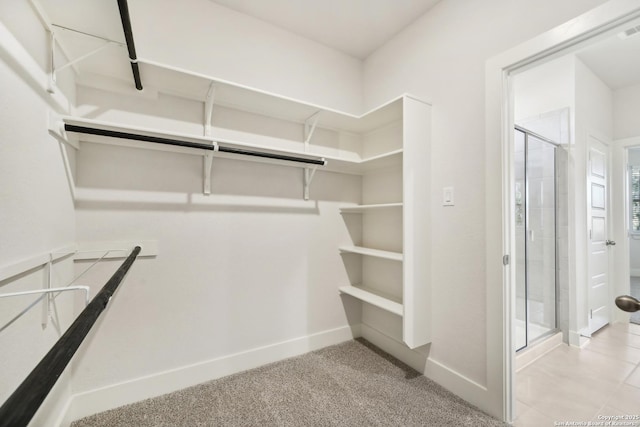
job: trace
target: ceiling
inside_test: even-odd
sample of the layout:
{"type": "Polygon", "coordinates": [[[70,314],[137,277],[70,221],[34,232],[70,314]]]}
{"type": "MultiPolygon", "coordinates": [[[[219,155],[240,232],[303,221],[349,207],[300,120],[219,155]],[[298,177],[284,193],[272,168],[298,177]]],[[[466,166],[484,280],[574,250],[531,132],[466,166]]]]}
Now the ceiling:
{"type": "Polygon", "coordinates": [[[267,0],[209,0],[215,3],[272,24],[298,35],[315,41],[362,60],[423,14],[440,0],[267,0]]]}
{"type": "MultiPolygon", "coordinates": [[[[586,48],[578,52],[577,55],[604,83],[614,90],[634,85],[640,84],[640,31],[625,39],[623,39],[617,35],[611,36],[590,45],[586,48]]],[[[624,28],[630,28],[639,25],[639,22],[634,22],[624,26],[624,28]]]]}

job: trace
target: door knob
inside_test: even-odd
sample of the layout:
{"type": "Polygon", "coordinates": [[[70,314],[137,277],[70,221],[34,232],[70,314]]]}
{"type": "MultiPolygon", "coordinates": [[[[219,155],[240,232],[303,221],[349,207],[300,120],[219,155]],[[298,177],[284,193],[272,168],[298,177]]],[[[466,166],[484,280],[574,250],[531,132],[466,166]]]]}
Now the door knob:
{"type": "Polygon", "coordinates": [[[640,310],[640,301],[632,296],[626,295],[622,295],[624,296],[619,296],[615,299],[615,303],[617,307],[624,311],[629,312],[635,312],[640,310]]]}
{"type": "Polygon", "coordinates": [[[616,242],[612,240],[606,240],[606,245],[609,246],[615,246],[616,244],[616,242]]]}

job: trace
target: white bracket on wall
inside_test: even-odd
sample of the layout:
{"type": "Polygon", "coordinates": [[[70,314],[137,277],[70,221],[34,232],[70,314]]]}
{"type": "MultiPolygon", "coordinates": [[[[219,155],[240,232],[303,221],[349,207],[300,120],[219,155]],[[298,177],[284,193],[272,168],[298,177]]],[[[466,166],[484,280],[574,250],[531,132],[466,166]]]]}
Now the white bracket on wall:
{"type": "Polygon", "coordinates": [[[214,82],[212,82],[209,87],[204,103],[204,136],[211,136],[212,132],[212,120],[213,110],[215,99],[215,89],[216,87],[214,82]]]}
{"type": "Polygon", "coordinates": [[[55,138],[59,143],[60,149],[64,164],[69,188],[73,199],[75,200],[76,187],[72,169],[67,152],[63,145],[65,144],[78,150],[80,148],[79,143],[75,134],[71,139],[64,129],[64,125],[61,116],[51,111],[49,113],[49,121],[48,126],[49,134],[55,138]]]}
{"type": "MultiPolygon", "coordinates": [[[[53,26],[50,18],[38,0],[30,0],[30,4],[35,12],[43,27],[47,32],[52,33],[54,32],[53,26]]],[[[68,58],[70,57],[69,50],[65,43],[61,40],[57,38],[56,42],[62,53],[68,58]]],[[[79,70],[75,64],[73,64],[72,67],[75,73],[79,75],[79,70]]]]}
{"type": "Polygon", "coordinates": [[[48,289],[37,290],[23,291],[1,294],[0,293],[0,298],[12,297],[19,296],[39,294],[49,294],[59,292],[81,290],[85,292],[85,305],[88,305],[89,301],[89,296],[90,288],[87,286],[68,286],[69,287],[46,288],[48,289]]]}
{"type": "Polygon", "coordinates": [[[49,60],[50,58],[49,71],[47,91],[52,94],[56,92],[56,83],[55,60],[55,44],[56,46],[55,33],[52,31],[48,31],[49,38],[50,44],[49,49],[50,47],[50,53],[49,60]]]}
{"type": "Polygon", "coordinates": [[[317,166],[312,167],[314,168],[304,168],[304,200],[309,200],[309,187],[314,176],[317,168],[317,166]]]}
{"type": "Polygon", "coordinates": [[[50,110],[49,115],[48,130],[50,135],[60,142],[68,145],[78,150],[80,149],[80,147],[77,135],[73,134],[69,134],[65,131],[64,126],[63,117],[60,115],[50,110]]]}
{"type": "Polygon", "coordinates": [[[76,246],[72,245],[53,251],[37,255],[14,264],[0,267],[0,281],[7,280],[20,275],[26,272],[39,268],[46,268],[46,273],[42,285],[42,289],[27,291],[0,294],[0,298],[10,297],[22,295],[37,294],[46,294],[33,302],[20,313],[7,323],[0,327],[0,332],[28,311],[42,300],[41,323],[42,328],[45,329],[51,316],[51,309],[52,301],[50,294],[58,289],[52,287],[53,281],[53,268],[54,262],[70,256],[74,255],[76,251],[76,246]]]}
{"type": "Polygon", "coordinates": [[[50,305],[52,300],[58,296],[51,294],[56,293],[58,294],[64,292],[82,290],[85,294],[85,306],[89,305],[90,289],[88,286],[69,286],[65,287],[50,288],[39,290],[22,291],[3,294],[0,294],[0,298],[23,296],[31,295],[44,294],[41,298],[39,298],[8,322],[3,325],[0,329],[1,332],[8,327],[42,299],[44,299],[44,303],[43,307],[47,307],[43,311],[44,318],[43,319],[42,328],[45,329],[48,323],[50,316],[50,305]]]}
{"type": "MultiPolygon", "coordinates": [[[[212,118],[215,99],[215,84],[213,81],[209,87],[204,104],[204,136],[210,137],[212,134],[212,118]]],[[[203,187],[204,187],[203,191],[205,195],[211,195],[211,179],[213,159],[213,152],[208,152],[204,154],[203,163],[203,178],[204,182],[203,187]]],[[[217,152],[217,144],[213,143],[217,152]]]]}
{"type": "Polygon", "coordinates": [[[305,120],[304,125],[304,151],[307,152],[308,150],[309,144],[317,125],[319,117],[321,111],[318,111],[312,115],[305,120]]]}
{"type": "Polygon", "coordinates": [[[100,262],[106,259],[125,258],[130,254],[134,246],[141,246],[139,257],[154,257],[158,255],[158,241],[141,241],[88,242],[66,246],[46,253],[39,254],[10,265],[0,266],[0,282],[10,280],[32,270],[39,269],[46,269],[42,289],[12,292],[0,294],[0,299],[4,298],[43,294],[33,301],[19,313],[6,323],[0,325],[0,333],[42,301],[41,325],[44,330],[56,314],[54,302],[58,295],[63,292],[82,290],[85,294],[85,307],[89,302],[89,287],[74,284],[100,262]],[[54,281],[54,266],[56,262],[72,256],[74,261],[95,260],[89,266],[64,286],[60,287],[53,287],[54,281]]]}
{"type": "Polygon", "coordinates": [[[52,287],[53,265],[53,255],[49,253],[49,260],[47,263],[47,279],[44,284],[42,292],[45,293],[43,301],[41,321],[42,329],[45,330],[51,316],[51,295],[49,291],[52,287]]]}
{"type": "MultiPolygon", "coordinates": [[[[96,49],[91,51],[72,60],[70,60],[66,63],[53,69],[54,79],[55,82],[55,73],[56,73],[85,59],[92,56],[109,47],[114,46],[121,46],[121,44],[117,42],[113,41],[108,41],[96,49]]],[[[53,39],[55,43],[55,35],[53,39]]]]}
{"type": "Polygon", "coordinates": [[[77,71],[76,64],[102,51],[111,46],[126,47],[126,44],[106,38],[55,24],[49,24],[51,25],[46,25],[50,40],[50,49],[49,92],[54,94],[56,87],[56,74],[65,68],[72,67],[77,71]],[[64,64],[56,67],[55,62],[55,58],[56,44],[60,46],[59,42],[55,35],[54,28],[79,34],[96,39],[102,40],[104,43],[100,46],[74,59],[70,59],[64,64]]]}
{"type": "MultiPolygon", "coordinates": [[[[204,155],[203,166],[203,173],[204,187],[203,191],[205,195],[211,195],[211,183],[212,167],[214,154],[210,150],[204,155]]],[[[218,151],[218,146],[214,143],[215,151],[218,151]]]]}
{"type": "MultiPolygon", "coordinates": [[[[320,111],[318,111],[307,118],[304,123],[304,152],[308,152],[309,144],[317,126],[318,121],[320,113],[320,111]]],[[[314,176],[317,168],[317,166],[312,168],[305,167],[303,171],[304,191],[304,195],[303,193],[304,200],[309,200],[309,187],[314,176]]]]}

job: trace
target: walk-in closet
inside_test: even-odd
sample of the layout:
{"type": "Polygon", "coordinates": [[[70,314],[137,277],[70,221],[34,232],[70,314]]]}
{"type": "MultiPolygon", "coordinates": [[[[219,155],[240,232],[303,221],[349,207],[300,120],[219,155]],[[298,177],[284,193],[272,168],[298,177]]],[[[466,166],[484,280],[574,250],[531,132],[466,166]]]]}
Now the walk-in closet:
{"type": "MultiPolygon", "coordinates": [[[[551,332],[569,334],[563,345],[586,346],[584,304],[574,307],[565,298],[582,276],[567,273],[574,247],[567,240],[578,235],[576,246],[587,241],[571,227],[572,204],[550,205],[573,189],[559,175],[583,160],[561,141],[561,153],[514,112],[512,76],[568,46],[640,18],[640,7],[626,0],[544,0],[468,2],[453,0],[7,0],[0,2],[0,349],[0,427],[192,426],[505,425],[528,408],[518,405],[514,388],[517,348],[530,359],[547,346],[534,345],[551,332]]],[[[601,313],[612,313],[612,322],[625,320],[611,301],[603,297],[601,313]]],[[[586,121],[569,106],[562,114],[586,121]]],[[[536,120],[545,109],[521,116],[536,120]]]]}

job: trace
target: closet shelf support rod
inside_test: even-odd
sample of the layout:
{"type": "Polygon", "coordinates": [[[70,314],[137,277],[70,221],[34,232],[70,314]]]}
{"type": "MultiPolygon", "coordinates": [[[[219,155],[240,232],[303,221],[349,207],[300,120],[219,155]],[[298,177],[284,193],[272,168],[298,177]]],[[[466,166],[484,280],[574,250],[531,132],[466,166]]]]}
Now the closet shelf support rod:
{"type": "Polygon", "coordinates": [[[136,89],[141,90],[143,89],[140,74],[138,62],[133,36],[127,0],[118,0],[118,5],[128,51],[136,89]]]}
{"type": "Polygon", "coordinates": [[[65,131],[109,137],[134,140],[169,145],[213,151],[217,151],[223,153],[235,154],[288,161],[316,165],[325,165],[327,161],[323,158],[319,159],[315,159],[272,153],[222,146],[184,141],[176,139],[159,137],[124,132],[73,125],[65,123],[64,127],[65,131]]]}
{"type": "Polygon", "coordinates": [[[71,291],[81,290],[85,292],[85,305],[88,305],[89,301],[89,292],[90,290],[88,286],[71,286],[67,287],[49,288],[44,289],[24,291],[14,292],[10,293],[0,294],[0,298],[20,296],[37,294],[62,292],[71,291]]]}
{"type": "Polygon", "coordinates": [[[26,427],[37,411],[83,341],[86,337],[131,267],[141,250],[141,246],[136,246],[128,257],[62,336],[40,362],[0,408],[0,427],[26,427]]]}

